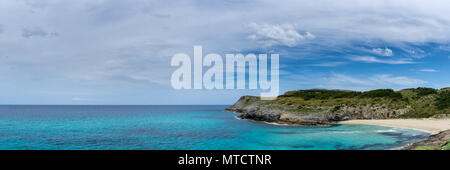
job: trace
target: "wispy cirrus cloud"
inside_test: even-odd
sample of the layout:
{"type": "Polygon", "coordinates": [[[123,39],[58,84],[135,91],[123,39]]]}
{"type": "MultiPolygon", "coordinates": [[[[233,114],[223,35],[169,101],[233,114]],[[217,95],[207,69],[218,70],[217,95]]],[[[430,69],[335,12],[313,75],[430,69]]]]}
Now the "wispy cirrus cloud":
{"type": "Polygon", "coordinates": [[[311,66],[326,67],[333,67],[340,66],[348,63],[346,62],[321,62],[323,63],[312,64],[311,66]]]}
{"type": "Polygon", "coordinates": [[[333,74],[329,79],[330,83],[333,84],[350,84],[367,85],[372,85],[372,82],[368,81],[369,80],[364,80],[356,78],[342,74],[333,74]]]}
{"type": "Polygon", "coordinates": [[[407,86],[415,86],[425,84],[428,82],[419,79],[411,78],[404,76],[393,76],[389,74],[382,74],[380,75],[376,75],[370,78],[374,83],[383,84],[389,84],[407,86]]]}
{"type": "Polygon", "coordinates": [[[351,60],[369,63],[375,63],[392,64],[411,64],[415,63],[415,62],[408,59],[396,60],[390,60],[392,59],[387,60],[381,59],[371,56],[359,56],[350,58],[351,60]]]}
{"type": "Polygon", "coordinates": [[[400,89],[404,88],[420,86],[420,85],[427,84],[428,82],[420,79],[403,76],[396,76],[389,74],[377,74],[370,76],[366,78],[358,78],[353,76],[342,74],[333,73],[329,76],[324,78],[324,83],[321,83],[322,87],[327,88],[336,89],[359,90],[366,90],[384,88],[391,88],[400,89]]]}
{"type": "Polygon", "coordinates": [[[438,70],[432,69],[422,69],[418,71],[425,72],[438,72],[438,70]]]}

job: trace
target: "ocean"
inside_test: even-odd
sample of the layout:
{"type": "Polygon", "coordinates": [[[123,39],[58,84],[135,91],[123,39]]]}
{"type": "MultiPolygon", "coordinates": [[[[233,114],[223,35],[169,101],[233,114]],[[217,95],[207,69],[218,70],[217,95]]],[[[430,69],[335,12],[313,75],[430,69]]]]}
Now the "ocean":
{"type": "Polygon", "coordinates": [[[77,105],[0,105],[0,149],[5,150],[125,150],[337,150],[369,150],[390,149],[399,147],[409,143],[427,138],[430,134],[416,130],[366,125],[341,125],[329,127],[308,127],[276,125],[248,120],[236,119],[237,114],[223,111],[227,106],[220,105],[214,106],[153,106],[89,105],[85,106],[77,105]]]}

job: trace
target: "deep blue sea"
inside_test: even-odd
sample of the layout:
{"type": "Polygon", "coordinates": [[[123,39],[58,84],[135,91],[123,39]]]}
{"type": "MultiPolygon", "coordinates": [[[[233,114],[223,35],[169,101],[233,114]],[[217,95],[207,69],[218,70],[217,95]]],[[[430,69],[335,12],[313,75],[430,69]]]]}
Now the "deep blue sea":
{"type": "Polygon", "coordinates": [[[342,125],[331,127],[312,127],[282,126],[247,120],[236,119],[237,114],[223,111],[227,106],[51,106],[1,105],[0,110],[0,149],[65,150],[87,149],[92,150],[134,149],[155,150],[201,150],[205,149],[220,150],[249,150],[253,149],[262,150],[280,149],[285,150],[316,150],[355,149],[392,149],[428,137],[428,133],[407,129],[362,125],[342,125]]]}

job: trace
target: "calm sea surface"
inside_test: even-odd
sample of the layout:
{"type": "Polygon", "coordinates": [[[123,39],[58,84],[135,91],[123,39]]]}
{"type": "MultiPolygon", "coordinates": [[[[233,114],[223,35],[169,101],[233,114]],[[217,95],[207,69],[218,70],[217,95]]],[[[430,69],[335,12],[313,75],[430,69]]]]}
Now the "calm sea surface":
{"type": "Polygon", "coordinates": [[[149,149],[153,150],[198,149],[228,150],[233,149],[243,150],[256,149],[277,149],[290,150],[305,149],[309,150],[314,149],[389,149],[401,146],[428,137],[428,133],[413,130],[375,126],[361,125],[342,125],[331,127],[309,127],[281,126],[246,120],[238,120],[235,113],[222,111],[228,106],[27,106],[23,105],[17,106],[1,105],[0,110],[0,149],[71,149],[107,150],[112,149],[149,149]]]}

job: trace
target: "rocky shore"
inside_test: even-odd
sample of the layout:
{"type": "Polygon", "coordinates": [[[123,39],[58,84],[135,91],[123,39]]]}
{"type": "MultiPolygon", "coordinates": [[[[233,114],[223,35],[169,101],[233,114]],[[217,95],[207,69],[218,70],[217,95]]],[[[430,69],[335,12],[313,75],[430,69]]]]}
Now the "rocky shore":
{"type": "Polygon", "coordinates": [[[432,135],[427,139],[426,140],[414,143],[403,148],[401,149],[404,150],[450,150],[450,130],[446,130],[433,135],[432,135]]]}
{"type": "Polygon", "coordinates": [[[257,104],[251,104],[244,106],[244,105],[254,98],[249,96],[244,96],[236,103],[230,107],[225,110],[241,114],[236,117],[243,119],[247,119],[259,121],[269,122],[281,124],[295,125],[312,126],[327,126],[334,125],[338,122],[333,121],[329,121],[321,118],[316,115],[312,115],[308,116],[307,115],[303,116],[296,115],[289,112],[284,111],[273,106],[260,106],[257,104]]]}
{"type": "Polygon", "coordinates": [[[394,117],[406,113],[409,109],[408,107],[399,109],[391,108],[384,104],[376,104],[344,105],[346,104],[329,106],[308,106],[304,105],[299,109],[292,109],[293,106],[287,106],[271,101],[260,101],[257,97],[247,96],[243,96],[232,106],[226,109],[228,111],[239,113],[239,118],[283,124],[310,126],[328,126],[335,125],[340,121],[356,119],[385,119],[394,117]]]}

